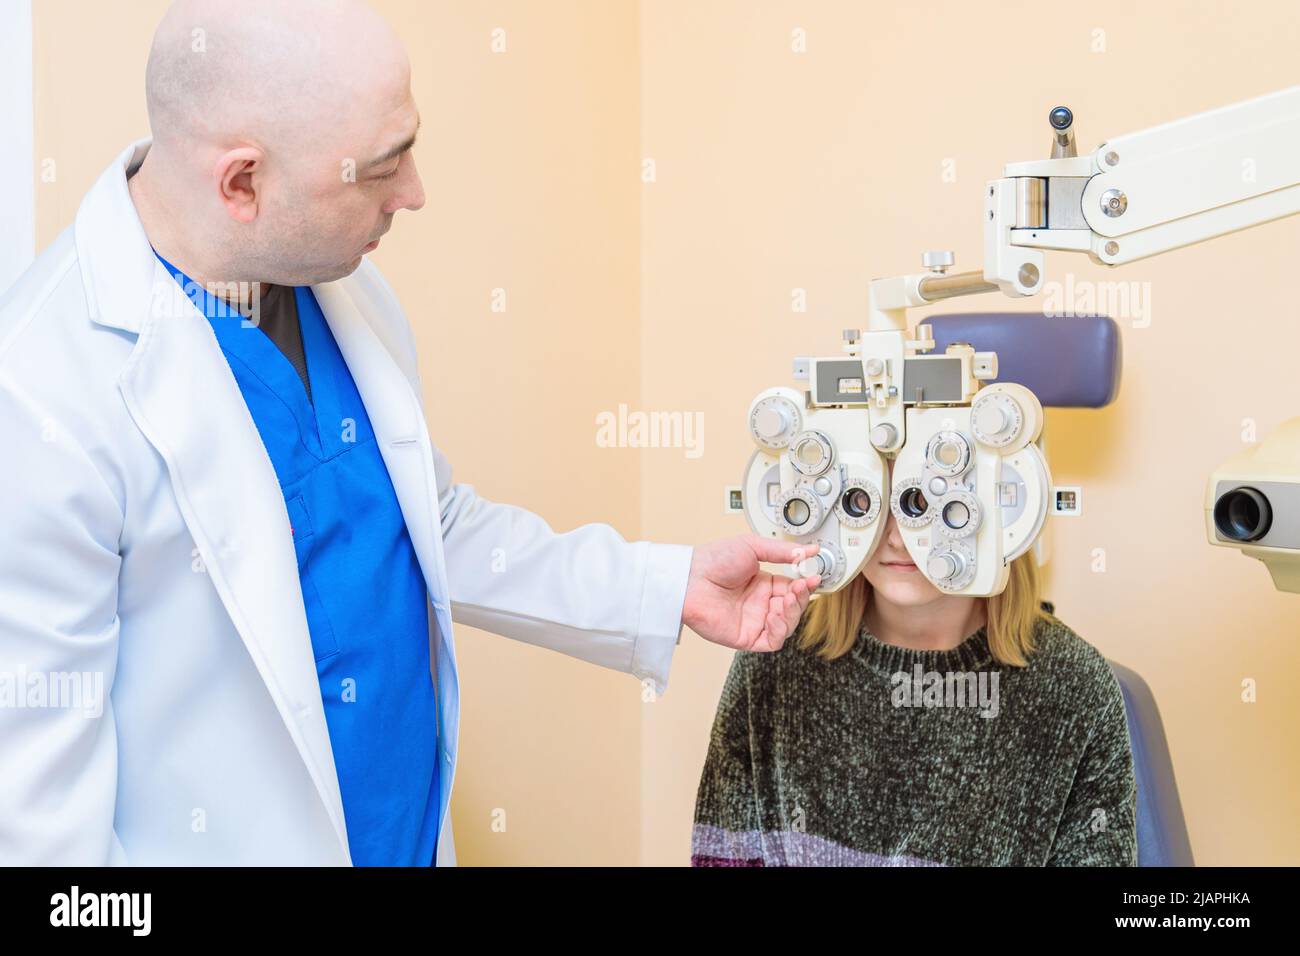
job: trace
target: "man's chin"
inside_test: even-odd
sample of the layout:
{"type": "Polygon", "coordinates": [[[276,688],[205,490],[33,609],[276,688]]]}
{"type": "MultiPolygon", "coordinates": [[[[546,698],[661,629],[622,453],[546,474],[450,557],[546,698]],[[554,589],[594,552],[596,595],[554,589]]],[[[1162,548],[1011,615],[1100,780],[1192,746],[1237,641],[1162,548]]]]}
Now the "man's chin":
{"type": "Polygon", "coordinates": [[[353,259],[329,271],[314,275],[310,282],[302,284],[309,285],[322,284],[339,280],[353,274],[360,266],[364,256],[358,255],[353,259]]]}

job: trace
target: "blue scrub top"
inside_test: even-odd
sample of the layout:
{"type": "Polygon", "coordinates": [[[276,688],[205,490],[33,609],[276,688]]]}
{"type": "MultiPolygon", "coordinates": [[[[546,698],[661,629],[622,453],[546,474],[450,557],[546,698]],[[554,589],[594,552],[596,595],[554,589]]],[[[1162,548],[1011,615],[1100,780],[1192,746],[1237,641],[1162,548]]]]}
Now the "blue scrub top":
{"type": "Polygon", "coordinates": [[[310,287],[294,288],[312,401],[296,369],[266,333],[158,256],[200,312],[209,319],[279,479],[292,529],[302,594],[340,787],[352,860],[357,866],[434,865],[439,821],[438,709],[431,668],[426,585],[389,476],[356,385],[310,287]]]}

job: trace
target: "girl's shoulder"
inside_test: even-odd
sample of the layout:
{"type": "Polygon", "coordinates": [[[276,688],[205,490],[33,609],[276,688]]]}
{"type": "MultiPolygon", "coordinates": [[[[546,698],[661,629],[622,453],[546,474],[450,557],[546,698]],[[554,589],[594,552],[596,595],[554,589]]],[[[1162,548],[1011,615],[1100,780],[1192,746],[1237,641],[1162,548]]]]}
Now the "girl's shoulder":
{"type": "Polygon", "coordinates": [[[1026,675],[1050,682],[1062,693],[1071,693],[1099,704],[1122,702],[1122,692],[1110,664],[1102,652],[1056,616],[1053,602],[1041,601],[1042,612],[1035,624],[1035,647],[1025,671],[1026,675]]]}

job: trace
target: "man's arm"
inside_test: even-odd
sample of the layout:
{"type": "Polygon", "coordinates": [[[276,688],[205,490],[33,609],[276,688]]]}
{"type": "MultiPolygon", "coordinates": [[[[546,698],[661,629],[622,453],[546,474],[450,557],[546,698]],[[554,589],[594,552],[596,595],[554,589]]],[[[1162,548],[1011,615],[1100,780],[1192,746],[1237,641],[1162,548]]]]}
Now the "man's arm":
{"type": "Polygon", "coordinates": [[[0,722],[0,865],[103,865],[120,859],[120,847],[113,829],[117,783],[117,742],[110,698],[118,649],[117,587],[122,513],[113,495],[81,445],[0,369],[0,445],[5,449],[0,472],[0,722]]]}
{"type": "MultiPolygon", "coordinates": [[[[433,445],[450,598],[456,617],[467,624],[652,680],[658,695],[664,693],[673,652],[684,624],[704,638],[735,649],[776,650],[794,629],[819,578],[792,579],[761,572],[759,561],[783,563],[816,553],[816,546],[794,546],[749,534],[697,547],[625,540],[608,524],[589,524],[558,535],[540,517],[521,508],[481,499],[470,485],[453,483],[450,461],[433,445]]],[[[356,271],[353,291],[419,399],[423,395],[413,331],[391,286],[369,259],[356,271]]]]}
{"type": "Polygon", "coordinates": [[[693,550],[690,546],[626,541],[608,524],[592,523],[558,535],[540,516],[519,507],[480,498],[471,485],[453,483],[451,464],[435,445],[433,449],[451,603],[456,621],[654,681],[657,695],[665,691],[672,652],[681,635],[683,610],[693,550]]]}

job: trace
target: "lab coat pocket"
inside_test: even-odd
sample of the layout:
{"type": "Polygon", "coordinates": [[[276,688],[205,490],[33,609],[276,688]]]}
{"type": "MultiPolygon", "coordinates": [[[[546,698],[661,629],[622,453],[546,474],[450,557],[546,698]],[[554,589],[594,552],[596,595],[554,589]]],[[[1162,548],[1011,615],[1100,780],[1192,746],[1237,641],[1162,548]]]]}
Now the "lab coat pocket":
{"type": "Polygon", "coordinates": [[[314,533],[303,497],[299,495],[289,499],[286,503],[294,540],[301,589],[315,660],[319,663],[338,654],[339,648],[327,613],[316,586],[310,565],[314,533]]]}

